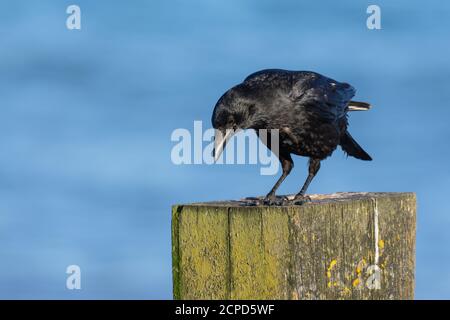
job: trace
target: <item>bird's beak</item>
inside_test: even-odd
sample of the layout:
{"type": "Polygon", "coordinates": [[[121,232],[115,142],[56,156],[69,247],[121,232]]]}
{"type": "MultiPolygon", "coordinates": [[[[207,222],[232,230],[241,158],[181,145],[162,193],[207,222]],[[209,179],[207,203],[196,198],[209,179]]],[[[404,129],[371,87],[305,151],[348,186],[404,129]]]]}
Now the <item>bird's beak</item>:
{"type": "Polygon", "coordinates": [[[213,152],[214,159],[215,163],[218,160],[224,149],[228,140],[230,139],[235,132],[231,129],[223,130],[216,129],[214,138],[215,140],[215,144],[213,152]]]}

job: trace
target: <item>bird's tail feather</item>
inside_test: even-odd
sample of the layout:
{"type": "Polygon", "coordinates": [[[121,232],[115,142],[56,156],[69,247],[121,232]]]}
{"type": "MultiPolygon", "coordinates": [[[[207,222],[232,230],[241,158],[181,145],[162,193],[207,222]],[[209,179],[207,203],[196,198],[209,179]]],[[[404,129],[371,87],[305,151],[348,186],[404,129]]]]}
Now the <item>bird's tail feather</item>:
{"type": "Polygon", "coordinates": [[[354,101],[350,101],[348,105],[348,110],[351,111],[366,111],[371,109],[371,105],[369,103],[363,102],[354,101]]]}
{"type": "Polygon", "coordinates": [[[361,160],[370,161],[372,160],[371,156],[365,152],[361,146],[354,140],[350,134],[350,133],[346,132],[341,138],[340,143],[341,146],[344,151],[349,155],[361,160]]]}

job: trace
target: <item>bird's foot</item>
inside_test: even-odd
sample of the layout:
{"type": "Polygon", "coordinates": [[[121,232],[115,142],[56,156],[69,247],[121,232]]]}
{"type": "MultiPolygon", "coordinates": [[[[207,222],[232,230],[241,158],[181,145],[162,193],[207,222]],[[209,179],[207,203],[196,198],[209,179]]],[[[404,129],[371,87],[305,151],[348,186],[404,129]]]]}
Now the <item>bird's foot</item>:
{"type": "Polygon", "coordinates": [[[290,202],[287,197],[283,196],[278,197],[274,195],[267,195],[263,200],[263,205],[274,206],[280,206],[289,205],[290,203],[290,202]]]}
{"type": "Polygon", "coordinates": [[[261,200],[260,198],[252,197],[247,197],[242,200],[242,205],[245,206],[257,206],[261,204],[261,200]]]}
{"type": "Polygon", "coordinates": [[[297,205],[302,205],[304,204],[312,201],[310,197],[305,195],[296,195],[294,199],[292,200],[292,204],[297,205]]]}

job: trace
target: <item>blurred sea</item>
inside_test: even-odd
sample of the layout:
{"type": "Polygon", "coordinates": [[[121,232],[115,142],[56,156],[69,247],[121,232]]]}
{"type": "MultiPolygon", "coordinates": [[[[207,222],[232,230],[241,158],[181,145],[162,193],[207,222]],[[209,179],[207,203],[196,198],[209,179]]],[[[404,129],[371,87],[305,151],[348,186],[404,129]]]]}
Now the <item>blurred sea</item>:
{"type": "MultiPolygon", "coordinates": [[[[279,68],[317,71],[337,80],[351,83],[358,91],[356,99],[370,101],[374,107],[370,112],[351,114],[351,133],[375,159],[370,163],[348,158],[339,150],[323,164],[309,191],[313,193],[331,193],[337,191],[416,191],[418,199],[416,298],[450,298],[450,214],[450,204],[447,200],[450,181],[449,158],[450,118],[450,2],[376,1],[382,10],[382,30],[372,31],[366,28],[366,8],[372,2],[362,1],[231,0],[222,2],[208,0],[102,1],[76,0],[82,11],[82,31],[70,31],[65,28],[66,9],[73,1],[46,1],[0,0],[0,298],[78,299],[105,298],[171,298],[170,205],[176,203],[236,198],[266,194],[278,176],[259,176],[259,166],[174,166],[170,159],[172,131],[177,128],[193,128],[193,120],[202,120],[209,125],[213,106],[222,93],[254,71],[266,68],[279,68]],[[82,272],[82,290],[67,291],[65,268],[71,264],[80,265],[82,272]]],[[[280,189],[280,193],[294,193],[300,188],[306,174],[307,159],[296,157],[296,168],[280,189]]]]}

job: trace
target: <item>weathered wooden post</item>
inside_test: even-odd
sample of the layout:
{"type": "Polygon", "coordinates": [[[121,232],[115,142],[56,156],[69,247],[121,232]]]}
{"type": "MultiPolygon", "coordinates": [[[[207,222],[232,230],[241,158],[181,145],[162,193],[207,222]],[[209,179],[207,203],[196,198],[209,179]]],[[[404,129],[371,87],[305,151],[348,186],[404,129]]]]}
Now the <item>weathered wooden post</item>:
{"type": "Polygon", "coordinates": [[[312,196],[312,202],[301,206],[243,206],[240,201],[203,203],[173,206],[172,221],[173,275],[174,298],[179,299],[414,299],[416,199],[414,193],[339,193],[331,195],[312,196]]]}

